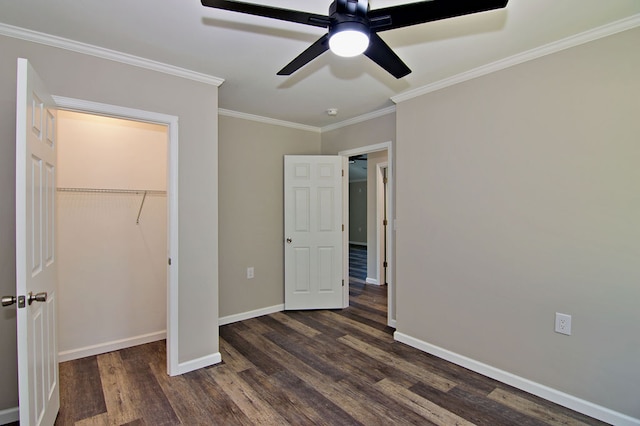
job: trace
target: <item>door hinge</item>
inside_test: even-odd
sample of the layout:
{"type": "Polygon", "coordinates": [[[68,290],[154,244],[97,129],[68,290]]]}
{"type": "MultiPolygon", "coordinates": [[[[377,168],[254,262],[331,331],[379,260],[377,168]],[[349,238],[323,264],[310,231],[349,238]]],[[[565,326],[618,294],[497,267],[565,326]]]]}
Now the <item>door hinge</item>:
{"type": "Polygon", "coordinates": [[[384,177],[383,180],[383,184],[387,184],[388,182],[388,181],[387,177],[384,177]]]}
{"type": "Polygon", "coordinates": [[[388,267],[388,264],[385,260],[383,263],[383,267],[386,268],[388,267]]]}
{"type": "Polygon", "coordinates": [[[171,266],[171,258],[168,258],[168,265],[171,266]]]}
{"type": "Polygon", "coordinates": [[[342,283],[342,287],[344,287],[345,281],[343,278],[342,283]]]}
{"type": "Polygon", "coordinates": [[[341,170],[342,176],[343,178],[344,176],[344,169],[341,170]]]}
{"type": "Polygon", "coordinates": [[[387,219],[384,219],[383,221],[383,225],[386,226],[388,225],[388,223],[387,219]]]}
{"type": "Polygon", "coordinates": [[[344,224],[342,224],[342,232],[344,232],[345,228],[344,224]]]}

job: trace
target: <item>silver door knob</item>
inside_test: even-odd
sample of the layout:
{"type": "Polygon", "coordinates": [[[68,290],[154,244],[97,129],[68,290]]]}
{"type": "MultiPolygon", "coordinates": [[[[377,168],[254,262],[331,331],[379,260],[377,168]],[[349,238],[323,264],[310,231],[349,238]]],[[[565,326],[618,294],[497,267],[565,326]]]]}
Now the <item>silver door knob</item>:
{"type": "Polygon", "coordinates": [[[47,298],[47,292],[41,292],[34,295],[33,294],[32,292],[29,292],[27,300],[29,305],[31,305],[34,301],[41,302],[46,302],[47,298]]]}
{"type": "Polygon", "coordinates": [[[292,242],[292,240],[289,236],[289,238],[286,238],[286,242],[289,244],[293,243],[292,242]]]}
{"type": "Polygon", "coordinates": [[[2,299],[2,306],[4,307],[12,305],[15,303],[16,303],[17,299],[15,296],[3,296],[2,299]]]}

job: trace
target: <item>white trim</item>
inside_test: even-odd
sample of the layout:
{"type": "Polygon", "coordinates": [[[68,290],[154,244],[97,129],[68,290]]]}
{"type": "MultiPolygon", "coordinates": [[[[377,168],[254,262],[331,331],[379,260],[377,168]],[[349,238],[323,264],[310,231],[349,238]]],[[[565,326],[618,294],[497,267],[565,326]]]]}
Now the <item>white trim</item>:
{"type": "Polygon", "coordinates": [[[384,142],[376,144],[347,150],[338,152],[338,155],[342,156],[347,157],[347,162],[349,157],[365,154],[387,150],[391,154],[391,142],[384,142]]]}
{"type": "Polygon", "coordinates": [[[349,174],[350,170],[349,163],[349,157],[339,153],[342,157],[342,168],[343,172],[342,191],[342,224],[343,228],[342,243],[342,264],[343,268],[342,277],[342,308],[348,308],[350,303],[350,298],[349,289],[350,285],[349,276],[349,246],[348,248],[350,231],[349,215],[350,189],[349,174]]]}
{"type": "Polygon", "coordinates": [[[75,349],[59,352],[58,357],[59,362],[64,362],[109,352],[144,344],[161,340],[166,339],[166,330],[156,332],[132,337],[84,347],[75,349]]]}
{"type": "Polygon", "coordinates": [[[174,375],[172,376],[183,374],[203,368],[208,367],[212,365],[220,363],[222,360],[221,355],[218,351],[216,353],[178,364],[174,375]]]}
{"type": "Polygon", "coordinates": [[[398,103],[485,75],[570,48],[608,36],[640,26],[640,14],[636,14],[627,18],[590,30],[508,57],[444,79],[425,86],[408,91],[391,97],[392,102],[398,103]]]}
{"type": "Polygon", "coordinates": [[[468,369],[535,395],[584,414],[618,426],[640,425],[640,420],[568,394],[541,384],[480,362],[397,331],[394,334],[394,339],[398,341],[468,369]]]}
{"type": "Polygon", "coordinates": [[[141,121],[165,124],[169,124],[178,120],[176,116],[130,108],[96,102],[53,95],[53,98],[57,106],[62,109],[74,111],[114,117],[119,117],[141,121]]]}
{"type": "Polygon", "coordinates": [[[220,326],[254,318],[257,317],[274,313],[284,311],[284,304],[280,304],[272,306],[246,312],[231,315],[219,318],[218,325],[220,326]]]}
{"type": "Polygon", "coordinates": [[[168,125],[168,164],[167,177],[168,201],[167,205],[168,213],[167,234],[168,256],[171,260],[171,266],[168,266],[167,283],[167,370],[169,375],[176,375],[179,368],[178,307],[178,278],[179,253],[178,248],[179,239],[178,232],[178,151],[178,117],[165,114],[118,106],[58,96],[54,96],[54,101],[59,108],[83,112],[168,125]]]}
{"type": "Polygon", "coordinates": [[[366,121],[396,112],[396,105],[365,114],[334,124],[323,127],[322,128],[293,122],[280,120],[257,115],[250,114],[221,108],[218,109],[219,115],[243,119],[287,127],[318,133],[322,133],[366,121]]]}
{"type": "Polygon", "coordinates": [[[5,410],[0,410],[0,425],[3,425],[19,421],[19,407],[13,407],[15,408],[3,409],[5,410]]]}
{"type": "Polygon", "coordinates": [[[389,107],[368,113],[337,123],[325,126],[321,128],[321,132],[325,132],[334,130],[351,125],[366,121],[396,112],[396,107],[394,105],[389,107]]]}
{"type": "Polygon", "coordinates": [[[167,279],[168,277],[167,295],[167,373],[173,376],[178,369],[179,337],[179,201],[178,197],[179,167],[179,133],[177,116],[169,127],[169,149],[167,190],[170,195],[167,206],[169,223],[167,236],[168,240],[167,279]]]}
{"type": "Polygon", "coordinates": [[[221,108],[217,110],[219,115],[248,120],[259,122],[302,130],[311,132],[320,133],[321,129],[317,127],[281,120],[265,117],[221,108]]]}
{"type": "Polygon", "coordinates": [[[80,42],[31,30],[0,23],[0,35],[6,36],[36,43],[50,46],[96,57],[126,64],[183,78],[208,84],[218,87],[224,82],[224,79],[163,63],[116,51],[80,42]]]}
{"type": "Polygon", "coordinates": [[[374,278],[367,277],[365,281],[367,284],[380,285],[378,279],[374,278]]]}
{"type": "Polygon", "coordinates": [[[385,186],[382,170],[386,168],[388,172],[388,161],[387,161],[376,164],[376,228],[376,241],[377,253],[376,266],[379,285],[384,285],[384,256],[383,251],[386,252],[388,258],[388,250],[389,248],[388,243],[390,239],[389,227],[387,226],[387,232],[385,236],[384,233],[385,227],[382,220],[386,214],[388,221],[388,199],[386,206],[384,202],[385,186]],[[383,240],[387,243],[386,246],[383,246],[383,240]]]}

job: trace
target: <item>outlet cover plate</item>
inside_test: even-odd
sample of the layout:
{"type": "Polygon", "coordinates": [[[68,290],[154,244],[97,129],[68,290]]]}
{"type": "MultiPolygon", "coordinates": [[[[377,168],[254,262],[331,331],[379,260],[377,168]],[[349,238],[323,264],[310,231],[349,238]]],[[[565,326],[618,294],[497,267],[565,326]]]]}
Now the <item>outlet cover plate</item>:
{"type": "Polygon", "coordinates": [[[571,315],[559,313],[556,313],[555,320],[555,331],[560,334],[571,335],[571,315]]]}

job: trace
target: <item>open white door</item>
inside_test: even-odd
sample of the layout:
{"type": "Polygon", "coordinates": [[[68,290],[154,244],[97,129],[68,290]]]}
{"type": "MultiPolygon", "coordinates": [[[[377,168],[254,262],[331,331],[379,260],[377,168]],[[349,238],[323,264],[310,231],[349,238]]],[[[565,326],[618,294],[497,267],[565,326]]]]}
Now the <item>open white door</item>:
{"type": "Polygon", "coordinates": [[[59,389],[57,356],[56,289],[55,220],[56,134],[56,113],[53,100],[26,59],[19,59],[17,76],[16,145],[16,260],[17,330],[20,424],[25,426],[38,425],[53,425],[59,409],[59,389]]]}
{"type": "Polygon", "coordinates": [[[342,156],[285,156],[284,162],[285,246],[285,309],[334,309],[343,307],[343,288],[342,241],[343,224],[342,219],[342,156]]]}

